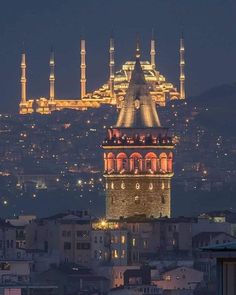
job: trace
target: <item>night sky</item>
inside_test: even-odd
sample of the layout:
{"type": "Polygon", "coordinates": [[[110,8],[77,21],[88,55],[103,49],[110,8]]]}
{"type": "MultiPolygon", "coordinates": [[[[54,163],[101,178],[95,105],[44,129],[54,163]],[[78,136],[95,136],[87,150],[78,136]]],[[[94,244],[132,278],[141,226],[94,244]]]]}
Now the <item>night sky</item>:
{"type": "Polygon", "coordinates": [[[48,96],[48,60],[51,45],[55,48],[56,66],[56,95],[60,98],[74,98],[79,96],[80,37],[83,33],[87,41],[88,87],[90,91],[108,79],[108,48],[109,36],[113,28],[116,42],[116,68],[133,56],[136,36],[138,32],[141,40],[142,53],[145,58],[149,58],[151,29],[154,28],[157,41],[157,48],[158,52],[157,61],[160,70],[171,82],[178,83],[178,61],[179,37],[182,26],[185,33],[187,73],[187,87],[188,95],[196,95],[211,87],[225,83],[236,82],[236,0],[115,0],[39,0],[1,0],[0,21],[0,69],[1,111],[16,111],[19,99],[19,83],[20,73],[19,68],[22,45],[24,40],[27,56],[28,97],[48,96]]]}

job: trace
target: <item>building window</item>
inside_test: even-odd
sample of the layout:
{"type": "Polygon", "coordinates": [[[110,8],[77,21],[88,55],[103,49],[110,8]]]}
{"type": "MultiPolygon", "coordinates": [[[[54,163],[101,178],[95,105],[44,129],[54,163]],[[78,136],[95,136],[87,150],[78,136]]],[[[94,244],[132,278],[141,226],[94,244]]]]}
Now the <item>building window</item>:
{"type": "Polygon", "coordinates": [[[115,183],[111,182],[111,189],[114,189],[114,184],[115,183]]]}
{"type": "Polygon", "coordinates": [[[95,236],[94,239],[94,243],[97,243],[97,236],[95,236]]]}
{"type": "Polygon", "coordinates": [[[153,190],[153,183],[150,183],[149,186],[149,190],[153,190]]]}
{"type": "Polygon", "coordinates": [[[64,231],[66,230],[62,231],[62,236],[65,237],[71,237],[71,231],[64,231]]]}
{"type": "Polygon", "coordinates": [[[143,248],[146,249],[148,248],[148,242],[149,241],[145,240],[143,242],[143,248]]]}
{"type": "Polygon", "coordinates": [[[121,189],[125,189],[125,184],[122,180],[121,187],[121,189]]]}
{"type": "Polygon", "coordinates": [[[102,243],[103,243],[103,237],[101,235],[99,238],[99,242],[102,243]]]}
{"type": "Polygon", "coordinates": [[[136,183],[136,189],[139,190],[140,188],[140,184],[138,183],[136,183]]]}
{"type": "Polygon", "coordinates": [[[119,258],[118,251],[117,249],[113,250],[112,251],[112,258],[119,258]]]}
{"type": "Polygon", "coordinates": [[[125,254],[126,254],[125,250],[123,249],[121,253],[121,258],[125,258],[125,254]]]}
{"type": "Polygon", "coordinates": [[[166,281],[170,281],[171,280],[171,276],[169,275],[168,274],[165,278],[166,281]]]}
{"type": "Polygon", "coordinates": [[[132,246],[135,247],[136,245],[136,239],[134,237],[132,240],[132,246]]]}
{"type": "Polygon", "coordinates": [[[64,250],[70,250],[71,248],[71,243],[69,242],[64,242],[64,250]]]}
{"type": "Polygon", "coordinates": [[[88,237],[88,231],[82,230],[81,231],[77,231],[77,237],[83,238],[88,237]]]}
{"type": "Polygon", "coordinates": [[[90,243],[77,243],[77,249],[83,250],[87,250],[90,249],[90,243]]]}
{"type": "Polygon", "coordinates": [[[124,235],[122,235],[121,238],[121,243],[124,244],[125,244],[125,242],[126,240],[124,235]]]}

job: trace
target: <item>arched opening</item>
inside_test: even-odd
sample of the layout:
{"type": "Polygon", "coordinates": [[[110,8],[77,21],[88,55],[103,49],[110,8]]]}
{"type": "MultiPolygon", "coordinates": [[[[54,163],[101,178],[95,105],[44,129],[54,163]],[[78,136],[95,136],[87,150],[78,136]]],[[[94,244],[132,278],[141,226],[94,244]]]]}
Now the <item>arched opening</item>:
{"type": "Polygon", "coordinates": [[[160,156],[160,171],[164,173],[168,172],[167,171],[167,157],[166,153],[161,153],[160,156]]]}
{"type": "Polygon", "coordinates": [[[116,160],[117,166],[117,171],[119,172],[123,172],[128,170],[128,158],[126,154],[124,153],[119,153],[117,156],[116,160]]]}
{"type": "Polygon", "coordinates": [[[114,154],[110,152],[109,154],[108,152],[107,159],[107,168],[108,172],[110,172],[114,170],[115,168],[115,158],[114,154]]]}
{"type": "Polygon", "coordinates": [[[167,170],[168,172],[172,172],[173,170],[173,154],[171,151],[168,156],[167,165],[167,170]]]}
{"type": "Polygon", "coordinates": [[[145,171],[156,172],[157,170],[157,157],[155,153],[151,152],[150,151],[147,155],[146,153],[145,160],[145,171]]]}
{"type": "Polygon", "coordinates": [[[137,172],[142,171],[142,158],[141,154],[137,153],[133,153],[130,157],[130,162],[129,160],[130,167],[130,171],[132,171],[137,172]]]}

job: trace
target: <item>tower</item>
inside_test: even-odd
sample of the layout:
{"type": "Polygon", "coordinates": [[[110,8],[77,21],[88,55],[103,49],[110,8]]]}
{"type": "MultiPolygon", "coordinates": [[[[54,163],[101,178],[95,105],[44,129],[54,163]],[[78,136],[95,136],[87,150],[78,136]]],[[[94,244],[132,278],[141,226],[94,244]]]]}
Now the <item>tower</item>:
{"type": "Polygon", "coordinates": [[[112,98],[114,95],[114,69],[115,65],[114,58],[114,40],[113,36],[111,36],[110,41],[110,47],[109,51],[110,57],[109,67],[110,69],[109,84],[111,96],[112,98]]]}
{"type": "Polygon", "coordinates": [[[150,58],[151,64],[154,71],[156,67],[155,59],[156,51],[155,47],[155,43],[154,30],[152,30],[152,36],[151,43],[150,58]]]}
{"type": "Polygon", "coordinates": [[[85,97],[86,93],[86,54],[85,41],[83,38],[81,41],[81,67],[80,65],[81,69],[81,81],[80,79],[81,85],[81,98],[85,97]]]}
{"type": "Polygon", "coordinates": [[[53,102],[55,98],[55,61],[53,48],[51,48],[50,60],[49,64],[50,68],[50,73],[49,77],[50,89],[49,97],[51,102],[53,102]]]}
{"type": "Polygon", "coordinates": [[[185,99],[185,67],[185,61],[184,55],[185,51],[184,42],[183,32],[180,39],[180,99],[185,99]]]}
{"type": "Polygon", "coordinates": [[[104,174],[106,185],[106,217],[109,219],[116,219],[137,215],[144,214],[148,217],[152,217],[170,216],[170,201],[171,179],[173,175],[172,163],[173,159],[173,147],[172,139],[168,134],[168,129],[161,126],[155,104],[150,95],[149,91],[140,62],[140,50],[138,45],[136,52],[136,60],[134,69],[132,73],[130,83],[120,111],[116,125],[108,130],[107,138],[103,141],[104,159],[104,174]]]}
{"type": "Polygon", "coordinates": [[[26,76],[26,54],[24,49],[23,49],[21,57],[21,104],[26,104],[27,97],[26,92],[26,85],[27,81],[26,76]]]}

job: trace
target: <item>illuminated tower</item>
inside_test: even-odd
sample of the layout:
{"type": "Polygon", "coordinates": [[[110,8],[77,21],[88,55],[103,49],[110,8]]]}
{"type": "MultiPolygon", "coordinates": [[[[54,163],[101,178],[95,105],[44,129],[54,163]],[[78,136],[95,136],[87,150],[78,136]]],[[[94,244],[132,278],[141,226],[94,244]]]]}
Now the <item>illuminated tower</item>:
{"type": "Polygon", "coordinates": [[[21,57],[21,104],[26,104],[27,97],[26,92],[26,85],[27,81],[26,76],[26,57],[25,50],[23,50],[21,57]]]}
{"type": "Polygon", "coordinates": [[[184,52],[185,54],[184,40],[183,33],[180,39],[180,99],[185,99],[185,73],[184,69],[185,67],[185,63],[184,52]]]}
{"type": "Polygon", "coordinates": [[[81,41],[81,67],[80,65],[81,69],[81,81],[80,79],[81,85],[81,98],[85,97],[86,93],[86,54],[85,41],[83,38],[81,41]]]}
{"type": "Polygon", "coordinates": [[[53,49],[51,49],[50,60],[49,64],[50,68],[49,82],[50,84],[50,94],[49,92],[50,101],[53,102],[55,98],[55,64],[54,53],[53,49]]]}
{"type": "Polygon", "coordinates": [[[113,35],[110,39],[110,50],[109,48],[110,60],[109,65],[110,71],[109,84],[111,95],[112,98],[114,95],[114,71],[115,73],[114,69],[115,65],[114,58],[114,40],[113,35]]]}
{"type": "Polygon", "coordinates": [[[103,143],[104,155],[104,175],[106,183],[106,217],[109,219],[118,219],[123,216],[126,217],[143,214],[148,217],[152,217],[170,216],[170,202],[171,180],[173,174],[172,165],[173,155],[172,151],[174,147],[172,143],[172,139],[168,134],[168,129],[161,126],[155,104],[150,95],[149,91],[140,62],[140,50],[138,45],[136,52],[136,61],[127,92],[120,111],[116,125],[108,129],[108,134],[103,143]]]}
{"type": "Polygon", "coordinates": [[[155,59],[156,52],[155,47],[155,43],[154,32],[152,29],[152,33],[151,46],[150,55],[152,68],[155,70],[156,66],[155,59]]]}

